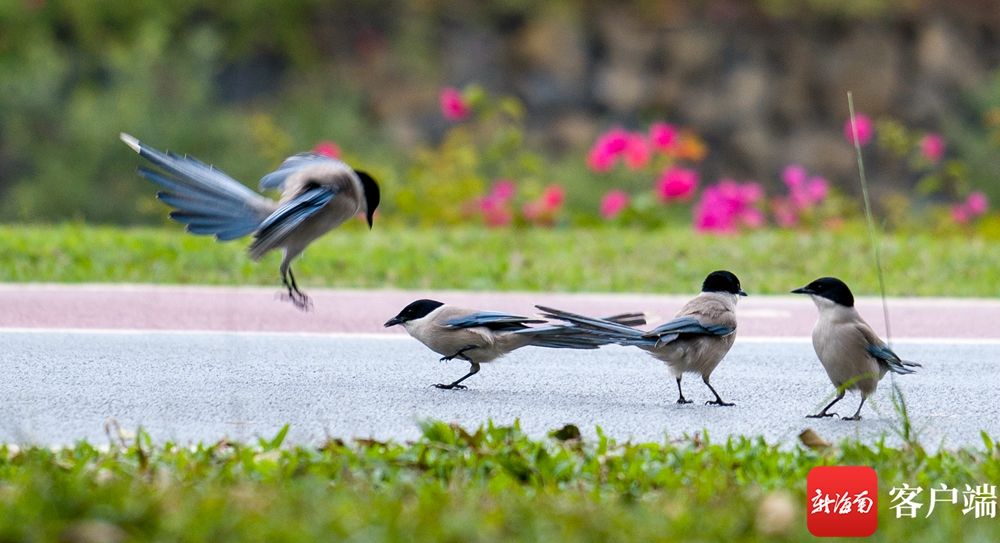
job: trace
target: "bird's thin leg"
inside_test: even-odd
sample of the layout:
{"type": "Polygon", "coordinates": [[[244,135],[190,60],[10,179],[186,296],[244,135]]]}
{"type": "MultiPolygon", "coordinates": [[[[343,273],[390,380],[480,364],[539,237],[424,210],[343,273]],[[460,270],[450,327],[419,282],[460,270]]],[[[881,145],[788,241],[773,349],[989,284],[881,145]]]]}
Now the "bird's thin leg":
{"type": "Polygon", "coordinates": [[[736,404],[723,401],[720,396],[710,383],[708,375],[703,375],[703,382],[710,390],[714,394],[716,398],[715,400],[706,401],[706,405],[730,406],[734,406],[736,404]]]}
{"type": "Polygon", "coordinates": [[[295,280],[294,275],[288,261],[287,260],[282,262],[280,269],[282,281],[287,290],[287,295],[284,294],[280,297],[284,300],[290,300],[299,310],[307,311],[311,309],[312,305],[308,297],[300,291],[295,280]]]}
{"type": "Polygon", "coordinates": [[[866,396],[862,395],[861,401],[854,415],[850,417],[843,417],[843,420],[857,421],[861,420],[860,412],[866,400],[866,396]]]}
{"type": "Polygon", "coordinates": [[[289,265],[288,270],[288,274],[291,285],[290,291],[295,293],[298,297],[297,301],[293,296],[293,303],[300,309],[304,311],[308,311],[312,305],[309,297],[302,292],[298,287],[291,267],[289,265]]]}
{"type": "Polygon", "coordinates": [[[676,403],[681,404],[688,404],[693,402],[684,398],[681,386],[681,376],[677,376],[676,380],[679,396],[679,397],[676,403]]]}
{"type": "Polygon", "coordinates": [[[840,390],[837,395],[835,399],[828,404],[820,413],[813,415],[807,415],[806,418],[821,418],[837,416],[837,413],[828,413],[828,411],[832,406],[843,398],[845,394],[846,390],[840,390]]]}
{"type": "Polygon", "coordinates": [[[432,386],[441,389],[464,389],[468,388],[460,383],[469,377],[476,374],[480,369],[480,364],[473,362],[471,364],[469,373],[452,383],[448,384],[436,384],[432,386]]]}
{"type": "Polygon", "coordinates": [[[438,360],[442,362],[451,360],[455,358],[460,358],[469,362],[472,363],[474,362],[466,356],[464,352],[477,348],[477,345],[466,345],[460,349],[455,353],[451,355],[445,356],[438,360]]]}

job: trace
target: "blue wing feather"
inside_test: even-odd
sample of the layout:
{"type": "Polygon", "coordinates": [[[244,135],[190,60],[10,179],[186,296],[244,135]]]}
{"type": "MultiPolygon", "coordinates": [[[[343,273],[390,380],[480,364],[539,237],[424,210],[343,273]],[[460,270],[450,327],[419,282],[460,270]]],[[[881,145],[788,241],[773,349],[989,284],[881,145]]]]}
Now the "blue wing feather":
{"type": "Polygon", "coordinates": [[[452,328],[486,327],[494,330],[507,329],[518,329],[527,328],[526,324],[533,323],[543,323],[547,321],[508,314],[496,312],[478,312],[472,314],[446,321],[445,325],[452,328]]]}
{"type": "Polygon", "coordinates": [[[869,344],[866,347],[867,352],[879,361],[887,366],[890,372],[901,374],[910,374],[915,373],[914,367],[923,367],[919,363],[901,360],[899,356],[886,346],[882,345],[869,344]]]}
{"type": "Polygon", "coordinates": [[[276,246],[291,232],[305,221],[323,208],[336,196],[337,192],[335,188],[327,186],[318,186],[306,190],[291,200],[281,206],[261,222],[254,235],[255,239],[250,248],[251,254],[261,254],[257,251],[265,247],[270,248],[276,246]]]}

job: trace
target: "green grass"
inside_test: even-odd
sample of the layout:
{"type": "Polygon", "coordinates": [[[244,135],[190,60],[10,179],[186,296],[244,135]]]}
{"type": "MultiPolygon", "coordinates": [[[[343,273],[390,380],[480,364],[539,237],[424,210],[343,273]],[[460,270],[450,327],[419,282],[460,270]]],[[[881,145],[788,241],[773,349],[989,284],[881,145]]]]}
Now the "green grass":
{"type": "Polygon", "coordinates": [[[190,447],[171,444],[153,445],[147,436],[101,449],[85,443],[64,449],[0,447],[0,541],[334,541],[718,541],[735,542],[802,541],[809,538],[805,525],[805,482],[808,471],[816,465],[870,465],[879,473],[879,528],[874,541],[996,541],[1000,534],[998,520],[961,515],[961,505],[938,504],[931,518],[906,519],[895,519],[887,491],[902,483],[924,487],[923,502],[933,484],[964,489],[965,484],[995,483],[1000,475],[1000,452],[988,437],[983,449],[929,454],[917,445],[902,449],[846,443],[820,452],[800,447],[779,449],[758,440],[731,439],[721,444],[698,438],[655,444],[616,443],[603,437],[589,440],[529,439],[516,427],[484,427],[472,433],[440,423],[426,423],[422,439],[409,444],[332,440],[319,447],[281,447],[282,434],[258,444],[219,443],[190,447]]]}
{"type": "MultiPolygon", "coordinates": [[[[372,232],[355,225],[327,235],[310,248],[294,269],[302,287],[442,289],[691,293],[710,270],[725,268],[735,271],[750,294],[785,293],[821,275],[836,275],[846,280],[859,295],[878,293],[867,235],[862,228],[815,232],[761,231],[730,237],[703,236],[681,227],[651,231],[632,229],[487,230],[478,228],[427,230],[377,226],[372,232]]],[[[277,285],[277,253],[256,264],[245,255],[245,241],[225,243],[187,234],[179,227],[118,229],[70,224],[58,226],[0,226],[0,281],[188,283],[240,285],[277,285]]],[[[883,252],[889,295],[1000,296],[1000,241],[972,236],[919,234],[891,234],[883,237],[883,252]]]]}

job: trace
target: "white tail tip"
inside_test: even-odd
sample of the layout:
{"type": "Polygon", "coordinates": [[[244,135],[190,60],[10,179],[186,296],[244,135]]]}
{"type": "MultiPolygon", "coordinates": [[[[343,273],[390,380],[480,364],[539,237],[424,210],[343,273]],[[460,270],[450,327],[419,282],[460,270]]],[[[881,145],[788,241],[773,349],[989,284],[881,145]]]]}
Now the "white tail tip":
{"type": "Polygon", "coordinates": [[[120,133],[120,139],[137,153],[140,153],[140,143],[138,139],[128,134],[124,133],[120,133]]]}

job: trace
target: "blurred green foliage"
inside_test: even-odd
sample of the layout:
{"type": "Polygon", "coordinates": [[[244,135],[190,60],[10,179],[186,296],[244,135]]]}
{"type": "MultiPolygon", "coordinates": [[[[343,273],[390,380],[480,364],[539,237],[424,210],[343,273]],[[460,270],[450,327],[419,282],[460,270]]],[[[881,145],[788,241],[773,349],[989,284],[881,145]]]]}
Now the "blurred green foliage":
{"type": "Polygon", "coordinates": [[[995,541],[1000,533],[995,519],[963,515],[961,505],[939,504],[930,517],[896,519],[888,491],[899,485],[958,488],[994,482],[1000,473],[997,444],[984,434],[983,448],[929,453],[917,444],[896,448],[880,442],[871,446],[849,441],[817,451],[800,446],[778,447],[759,439],[737,438],[716,442],[703,435],[651,443],[616,442],[599,431],[578,439],[579,429],[569,426],[541,439],[528,437],[518,426],[484,426],[472,431],[438,422],[424,422],[422,436],[412,443],[330,439],[317,446],[282,446],[287,426],[273,438],[246,444],[227,440],[190,446],[173,443],[156,444],[143,431],[132,439],[113,435],[105,448],[82,442],[66,448],[0,446],[0,540],[97,542],[152,541],[303,541],[326,540],[373,541],[682,541],[780,542],[810,540],[805,523],[805,480],[811,467],[826,465],[867,465],[879,472],[879,528],[871,541],[995,541]]]}
{"type": "Polygon", "coordinates": [[[102,222],[145,222],[164,215],[163,208],[150,197],[152,189],[134,176],[135,159],[126,159],[116,134],[125,130],[153,144],[201,157],[248,184],[302,146],[326,139],[352,141],[349,158],[376,172],[386,170],[379,131],[365,122],[363,97],[346,74],[331,67],[336,58],[321,61],[314,37],[303,23],[322,3],[307,0],[273,3],[251,0],[203,5],[197,2],[109,2],[85,1],[11,1],[0,5],[0,195],[0,220],[38,221],[84,219],[102,222]],[[263,56],[267,55],[252,87],[241,81],[222,83],[263,56]],[[248,94],[237,99],[221,96],[221,89],[248,94]],[[353,153],[379,160],[379,166],[371,167],[353,153]],[[285,77],[285,71],[295,72],[296,78],[285,77]]]}
{"type": "MultiPolygon", "coordinates": [[[[456,23],[500,26],[537,15],[538,2],[494,0],[472,4],[449,0],[334,1],[294,0],[278,3],[250,0],[206,4],[193,1],[10,0],[0,3],[0,222],[52,222],[75,220],[124,224],[165,222],[165,208],[152,198],[153,188],[133,174],[137,162],[116,138],[124,130],[154,146],[194,155],[249,185],[287,156],[327,139],[340,143],[347,161],[373,173],[383,185],[382,219],[410,224],[453,224],[468,220],[468,208],[496,179],[516,179],[520,198],[533,198],[549,184],[566,186],[567,223],[588,225],[598,222],[596,210],[608,181],[586,170],[582,148],[555,158],[544,154],[525,136],[523,107],[511,97],[489,98],[481,88],[466,87],[478,115],[471,122],[447,127],[437,116],[427,121],[441,138],[396,134],[390,112],[376,110],[365,90],[374,73],[392,73],[408,103],[434,112],[434,95],[407,95],[409,81],[447,80],[437,57],[443,34],[456,23]]],[[[1000,78],[974,99],[983,124],[958,123],[948,134],[968,167],[951,175],[975,180],[996,179],[1000,94],[1000,78]]],[[[771,16],[845,17],[852,20],[910,13],[914,2],[755,0],[752,6],[771,16]]],[[[660,209],[644,192],[624,220],[648,226],[690,220],[684,208],[660,209]]],[[[585,11],[595,7],[584,0],[561,0],[562,8],[585,11]]],[[[669,6],[635,0],[632,9],[669,11],[669,6]]],[[[1000,199],[1000,188],[986,187],[994,202],[1000,199]]]]}

